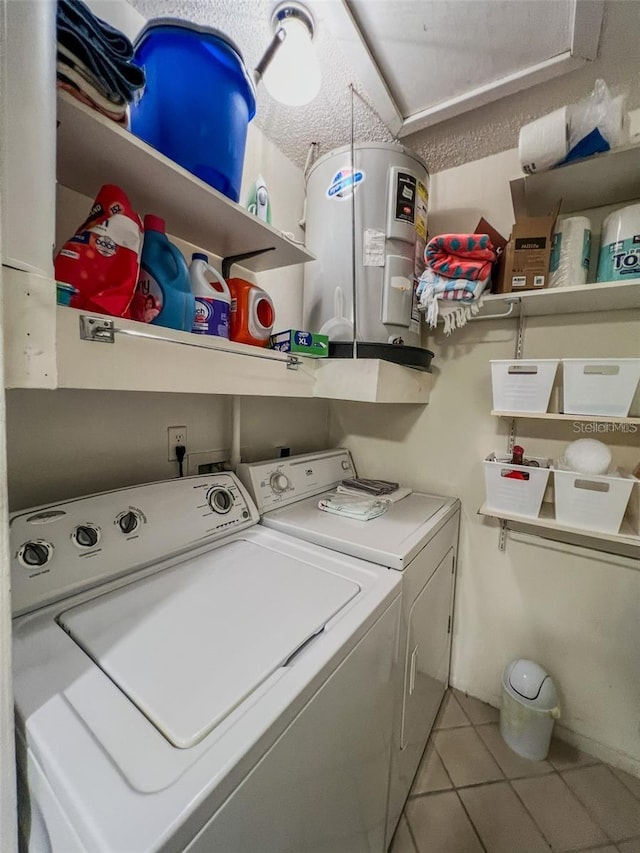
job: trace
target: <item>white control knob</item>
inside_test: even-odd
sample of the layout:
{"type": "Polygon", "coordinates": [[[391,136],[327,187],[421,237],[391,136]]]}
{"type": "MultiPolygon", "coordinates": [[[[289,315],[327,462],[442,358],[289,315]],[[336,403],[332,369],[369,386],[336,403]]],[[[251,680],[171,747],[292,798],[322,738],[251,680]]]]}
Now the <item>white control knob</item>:
{"type": "Polygon", "coordinates": [[[350,470],[351,466],[349,462],[346,460],[342,460],[342,461],[341,465],[343,470],[350,470]]]}
{"type": "Polygon", "coordinates": [[[37,540],[24,543],[18,551],[18,560],[25,568],[30,569],[40,568],[49,562],[53,553],[53,546],[44,540],[37,540]]]}
{"type": "Polygon", "coordinates": [[[134,510],[126,510],[117,517],[116,522],[121,532],[126,535],[129,535],[134,532],[138,528],[140,521],[140,515],[134,510]]]}
{"type": "Polygon", "coordinates": [[[276,472],[271,475],[270,480],[270,486],[273,492],[280,494],[284,493],[291,485],[289,478],[283,472],[276,472]]]}
{"type": "Polygon", "coordinates": [[[227,514],[233,507],[234,500],[232,495],[225,487],[214,487],[207,495],[207,501],[211,509],[218,514],[227,514]]]}
{"type": "Polygon", "coordinates": [[[72,535],[72,539],[77,546],[84,549],[95,547],[98,543],[100,539],[100,529],[92,524],[84,524],[82,525],[78,525],[72,535]]]}

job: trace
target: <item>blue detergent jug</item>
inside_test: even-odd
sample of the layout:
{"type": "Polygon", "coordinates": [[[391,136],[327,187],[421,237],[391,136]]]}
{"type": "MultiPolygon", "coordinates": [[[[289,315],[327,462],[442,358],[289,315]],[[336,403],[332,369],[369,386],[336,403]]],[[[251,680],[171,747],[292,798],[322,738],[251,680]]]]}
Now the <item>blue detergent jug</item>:
{"type": "Polygon", "coordinates": [[[191,292],[188,265],[180,250],[169,241],[166,235],[164,219],[153,215],[146,215],[143,222],[145,230],[140,271],[136,291],[131,307],[131,315],[133,319],[178,330],[191,331],[195,314],[195,300],[191,292]]]}

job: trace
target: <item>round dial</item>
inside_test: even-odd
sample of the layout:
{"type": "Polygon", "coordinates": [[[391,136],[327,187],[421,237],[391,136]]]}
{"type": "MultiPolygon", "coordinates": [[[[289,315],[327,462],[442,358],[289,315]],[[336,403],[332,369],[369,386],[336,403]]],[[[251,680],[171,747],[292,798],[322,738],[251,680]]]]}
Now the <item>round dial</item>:
{"type": "Polygon", "coordinates": [[[44,540],[28,541],[23,544],[18,553],[18,561],[28,569],[41,567],[47,564],[51,558],[53,551],[53,546],[44,540]]]}
{"type": "Polygon", "coordinates": [[[233,496],[225,487],[215,487],[207,494],[207,500],[210,507],[213,511],[219,514],[226,514],[233,508],[233,496]]]}
{"type": "Polygon", "coordinates": [[[100,529],[91,524],[85,524],[77,526],[72,536],[74,543],[81,548],[92,548],[100,541],[100,529]]]}
{"type": "Polygon", "coordinates": [[[284,493],[291,485],[289,478],[281,472],[276,472],[271,475],[270,480],[270,486],[273,492],[280,494],[284,493]]]}
{"type": "Polygon", "coordinates": [[[126,535],[130,534],[138,528],[139,524],[139,516],[135,511],[129,510],[119,515],[116,521],[121,532],[126,535]]]}
{"type": "Polygon", "coordinates": [[[343,470],[350,470],[351,467],[348,461],[343,459],[341,465],[343,470]]]}

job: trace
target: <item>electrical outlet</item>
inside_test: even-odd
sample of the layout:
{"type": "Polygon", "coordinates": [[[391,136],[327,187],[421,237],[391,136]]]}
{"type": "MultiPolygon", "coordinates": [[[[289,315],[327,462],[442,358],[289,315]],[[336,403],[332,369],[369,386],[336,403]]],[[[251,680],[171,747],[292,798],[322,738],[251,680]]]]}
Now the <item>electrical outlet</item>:
{"type": "Polygon", "coordinates": [[[168,461],[175,461],[177,459],[175,450],[176,446],[182,445],[186,447],[187,443],[187,426],[170,426],[168,429],[168,461]]]}

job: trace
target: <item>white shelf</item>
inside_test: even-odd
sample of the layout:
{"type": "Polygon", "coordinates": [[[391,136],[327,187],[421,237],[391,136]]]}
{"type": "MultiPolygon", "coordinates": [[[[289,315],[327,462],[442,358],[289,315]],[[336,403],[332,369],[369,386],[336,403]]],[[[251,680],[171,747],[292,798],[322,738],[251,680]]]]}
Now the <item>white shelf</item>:
{"type": "Polygon", "coordinates": [[[510,528],[527,533],[531,533],[554,540],[629,557],[640,559],[640,537],[632,528],[630,523],[625,519],[618,534],[614,534],[597,532],[578,528],[572,528],[558,523],[555,519],[553,507],[548,504],[543,504],[539,518],[533,518],[491,510],[484,503],[477,513],[483,516],[499,519],[508,522],[510,528]]]}
{"type": "Polygon", "coordinates": [[[515,218],[523,216],[543,216],[554,210],[558,202],[562,200],[561,213],[566,214],[612,204],[620,204],[640,198],[640,146],[621,148],[572,163],[544,172],[513,180],[510,185],[515,218]]]}
{"type": "Polygon", "coordinates": [[[56,289],[53,280],[4,267],[3,272],[3,303],[5,322],[5,387],[43,389],[67,388],[124,391],[142,391],[333,399],[391,403],[395,402],[424,404],[428,402],[432,379],[431,375],[398,365],[371,359],[328,359],[296,358],[299,363],[296,369],[288,369],[288,354],[115,318],[103,317],[118,328],[113,344],[84,340],[80,336],[80,317],[88,313],[55,305],[56,289]]]}
{"type": "Polygon", "coordinates": [[[521,412],[499,411],[494,410],[490,413],[494,416],[507,418],[530,419],[577,422],[589,422],[619,424],[627,425],[640,424],[640,417],[628,416],[630,417],[619,417],[600,415],[567,414],[551,412],[543,413],[521,412]]]}
{"type": "Polygon", "coordinates": [[[516,318],[520,312],[528,317],[611,311],[640,309],[640,278],[619,282],[603,282],[558,288],[499,294],[491,294],[486,297],[479,316],[507,311],[511,303],[515,307],[510,316],[516,318]]]}
{"type": "Polygon", "coordinates": [[[329,359],[318,361],[315,396],[325,398],[366,402],[389,403],[409,403],[426,404],[429,399],[433,379],[432,374],[382,360],[357,358],[359,359],[329,359]]]}
{"type": "Polygon", "coordinates": [[[314,260],[313,255],[284,237],[278,230],[266,224],[114,122],[82,104],[66,93],[59,93],[58,100],[57,162],[58,182],[93,199],[103,183],[115,183],[124,190],[139,214],[152,213],[165,219],[168,232],[174,236],[210,250],[221,256],[228,256],[271,247],[275,250],[241,262],[243,266],[254,271],[273,269],[314,260]]]}

